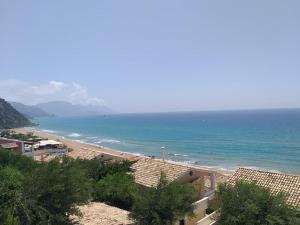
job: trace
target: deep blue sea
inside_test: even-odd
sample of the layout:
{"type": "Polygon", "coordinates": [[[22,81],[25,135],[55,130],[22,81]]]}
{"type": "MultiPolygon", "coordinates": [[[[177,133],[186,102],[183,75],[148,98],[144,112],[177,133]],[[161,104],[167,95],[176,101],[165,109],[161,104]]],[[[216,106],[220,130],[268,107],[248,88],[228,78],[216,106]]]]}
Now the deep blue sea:
{"type": "Polygon", "coordinates": [[[126,114],[122,114],[80,118],[61,118],[57,117],[38,119],[39,129],[54,133],[72,139],[108,147],[123,151],[160,157],[161,147],[165,146],[166,158],[179,161],[192,163],[210,167],[215,167],[232,170],[241,167],[249,167],[277,171],[300,174],[300,110],[254,110],[252,111],[229,111],[207,112],[172,113],[126,114]]]}

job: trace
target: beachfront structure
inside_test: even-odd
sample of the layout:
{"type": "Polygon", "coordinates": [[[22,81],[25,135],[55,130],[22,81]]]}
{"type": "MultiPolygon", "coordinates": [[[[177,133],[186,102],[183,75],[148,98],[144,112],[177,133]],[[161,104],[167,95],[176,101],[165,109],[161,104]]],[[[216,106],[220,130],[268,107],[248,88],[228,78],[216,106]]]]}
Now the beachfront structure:
{"type": "Polygon", "coordinates": [[[31,143],[24,141],[13,139],[11,139],[0,137],[0,148],[5,149],[11,150],[16,152],[22,154],[29,156],[33,156],[34,149],[33,148],[32,143],[31,143]]]}
{"type": "Polygon", "coordinates": [[[197,192],[199,198],[210,196],[215,192],[216,181],[215,174],[202,169],[190,166],[186,164],[177,163],[177,162],[161,160],[160,159],[142,158],[132,165],[133,174],[135,179],[135,182],[143,186],[148,187],[156,187],[158,184],[162,172],[166,177],[166,179],[170,182],[176,181],[186,183],[191,183],[195,188],[197,192]]]}
{"type": "Polygon", "coordinates": [[[270,172],[258,170],[244,168],[240,168],[229,178],[228,183],[234,185],[238,181],[253,182],[260,186],[270,189],[271,193],[276,194],[281,193],[279,192],[284,192],[288,194],[287,203],[291,205],[291,206],[300,207],[300,176],[284,174],[280,173],[270,172]]]}
{"type": "Polygon", "coordinates": [[[144,158],[139,160],[132,165],[133,175],[135,179],[135,182],[145,187],[157,187],[162,172],[166,177],[169,182],[174,182],[191,183],[196,190],[198,199],[201,199],[194,203],[194,217],[186,217],[179,220],[176,224],[181,225],[195,225],[199,220],[203,219],[206,215],[206,209],[207,209],[209,200],[214,197],[216,182],[215,174],[206,170],[190,166],[186,164],[177,163],[172,161],[168,161],[157,159],[148,158],[144,158]]]}
{"type": "Polygon", "coordinates": [[[42,140],[40,141],[34,145],[35,153],[35,155],[39,155],[64,154],[66,151],[65,147],[61,142],[53,140],[42,140]]]}

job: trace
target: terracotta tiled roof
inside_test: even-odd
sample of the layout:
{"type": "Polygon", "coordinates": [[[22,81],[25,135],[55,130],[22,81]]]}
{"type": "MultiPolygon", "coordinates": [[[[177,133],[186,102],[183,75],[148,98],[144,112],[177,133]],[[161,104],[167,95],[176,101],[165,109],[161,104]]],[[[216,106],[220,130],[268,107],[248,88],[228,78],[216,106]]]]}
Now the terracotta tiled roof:
{"type": "Polygon", "coordinates": [[[248,182],[255,182],[256,184],[270,189],[271,193],[276,194],[280,192],[284,192],[288,194],[287,202],[293,206],[300,207],[300,176],[283,174],[263,171],[256,170],[243,168],[239,168],[229,179],[228,182],[234,185],[238,180],[242,180],[248,182]]]}
{"type": "Polygon", "coordinates": [[[156,187],[158,184],[158,182],[162,171],[166,176],[167,180],[170,182],[174,181],[178,179],[190,171],[189,167],[173,163],[167,161],[163,161],[158,159],[151,159],[145,158],[147,159],[141,159],[132,165],[133,173],[136,183],[149,187],[156,187]]]}
{"type": "Polygon", "coordinates": [[[133,224],[133,221],[129,219],[129,212],[118,208],[107,205],[103,203],[97,202],[92,202],[86,205],[79,206],[79,210],[81,211],[82,215],[82,217],[71,216],[71,220],[72,218],[76,224],[81,225],[129,225],[133,224]]]}

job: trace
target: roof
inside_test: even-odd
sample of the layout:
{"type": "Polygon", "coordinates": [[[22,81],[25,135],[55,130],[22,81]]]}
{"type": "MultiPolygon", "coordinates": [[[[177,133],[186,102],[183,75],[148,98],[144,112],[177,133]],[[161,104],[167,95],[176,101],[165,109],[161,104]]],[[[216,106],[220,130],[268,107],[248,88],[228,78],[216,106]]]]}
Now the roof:
{"type": "Polygon", "coordinates": [[[115,207],[110,206],[106,204],[97,202],[93,202],[86,205],[80,206],[78,207],[82,214],[82,217],[78,218],[78,217],[73,218],[81,225],[128,225],[133,223],[129,218],[129,212],[115,207]]]}
{"type": "Polygon", "coordinates": [[[191,170],[189,167],[182,165],[156,159],[145,158],[139,160],[130,167],[133,169],[133,174],[135,178],[135,182],[144,186],[151,187],[156,187],[158,184],[160,177],[162,171],[166,176],[166,179],[170,182],[174,181],[178,179],[191,170]]]}
{"type": "Polygon", "coordinates": [[[46,145],[62,145],[62,143],[57,141],[51,140],[41,140],[43,141],[39,141],[39,145],[41,146],[46,145]]]}
{"type": "Polygon", "coordinates": [[[300,207],[300,176],[277,173],[257,170],[242,168],[240,168],[229,178],[228,183],[233,184],[240,180],[248,182],[254,182],[258,185],[270,189],[271,193],[276,194],[283,192],[287,193],[288,195],[287,203],[293,206],[300,207]]]}
{"type": "Polygon", "coordinates": [[[1,148],[7,149],[14,148],[18,148],[19,146],[15,143],[2,143],[1,145],[0,143],[1,148]]]}

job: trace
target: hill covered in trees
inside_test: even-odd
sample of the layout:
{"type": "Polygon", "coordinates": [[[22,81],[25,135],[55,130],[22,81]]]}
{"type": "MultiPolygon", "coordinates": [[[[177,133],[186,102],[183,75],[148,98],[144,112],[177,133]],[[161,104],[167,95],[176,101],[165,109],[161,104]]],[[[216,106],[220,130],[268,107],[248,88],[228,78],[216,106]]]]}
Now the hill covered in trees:
{"type": "Polygon", "coordinates": [[[23,115],[14,108],[7,102],[4,99],[0,98],[0,129],[7,128],[16,128],[18,127],[29,126],[33,124],[23,115]]]}

